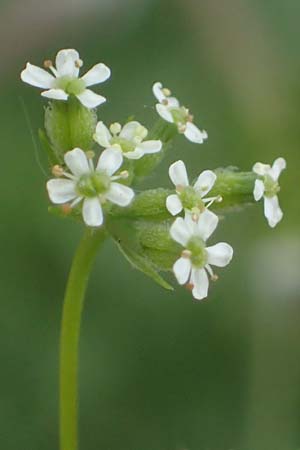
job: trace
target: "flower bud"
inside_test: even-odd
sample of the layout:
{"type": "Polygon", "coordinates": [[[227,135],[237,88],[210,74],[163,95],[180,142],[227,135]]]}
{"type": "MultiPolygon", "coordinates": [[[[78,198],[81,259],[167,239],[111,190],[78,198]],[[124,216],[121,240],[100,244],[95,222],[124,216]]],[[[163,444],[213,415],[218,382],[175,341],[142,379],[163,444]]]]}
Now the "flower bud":
{"type": "Polygon", "coordinates": [[[62,159],[63,154],[73,148],[78,147],[86,151],[92,147],[93,143],[93,134],[96,126],[97,118],[94,110],[85,108],[76,98],[70,97],[67,102],[57,101],[50,101],[45,111],[45,127],[48,139],[57,159],[62,159]]]}

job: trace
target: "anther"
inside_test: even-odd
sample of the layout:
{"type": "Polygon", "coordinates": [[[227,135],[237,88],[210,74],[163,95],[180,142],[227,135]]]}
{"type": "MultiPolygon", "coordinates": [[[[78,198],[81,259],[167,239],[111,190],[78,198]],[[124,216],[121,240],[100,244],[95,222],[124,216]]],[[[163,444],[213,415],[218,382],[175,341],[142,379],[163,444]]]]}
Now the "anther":
{"type": "Polygon", "coordinates": [[[52,168],[52,174],[56,177],[61,177],[64,173],[64,172],[63,168],[59,165],[54,165],[52,168]]]}
{"type": "Polygon", "coordinates": [[[80,59],[79,59],[75,61],[75,65],[77,68],[81,68],[83,65],[83,61],[80,59]]]}
{"type": "Polygon", "coordinates": [[[128,178],[129,176],[129,172],[126,170],[124,170],[120,172],[120,177],[124,179],[128,178]]]}
{"type": "Polygon", "coordinates": [[[182,185],[177,185],[176,188],[176,192],[178,193],[182,193],[184,190],[184,186],[182,185]]]}
{"type": "Polygon", "coordinates": [[[194,284],[190,282],[185,285],[185,286],[187,290],[192,291],[194,287],[194,284]]]}
{"type": "Polygon", "coordinates": [[[191,114],[188,114],[186,120],[189,122],[193,122],[194,118],[195,117],[191,114]]]}
{"type": "Polygon", "coordinates": [[[168,100],[167,99],[163,99],[161,103],[166,106],[168,105],[168,100]]]}
{"type": "Polygon", "coordinates": [[[46,60],[43,62],[43,66],[47,69],[51,68],[52,66],[53,68],[53,64],[51,60],[49,59],[50,60],[46,60]]]}
{"type": "Polygon", "coordinates": [[[192,219],[194,222],[198,222],[199,217],[199,213],[193,212],[192,215],[192,219]]]}
{"type": "Polygon", "coordinates": [[[178,129],[179,133],[184,133],[186,130],[186,125],[181,123],[178,124],[178,129]]]}
{"type": "Polygon", "coordinates": [[[212,274],[211,277],[211,281],[215,282],[216,281],[219,279],[219,276],[215,274],[212,274]]]}
{"type": "Polygon", "coordinates": [[[115,135],[119,134],[122,128],[120,123],[116,122],[110,125],[110,130],[113,135],[115,135]]]}
{"type": "Polygon", "coordinates": [[[169,96],[171,95],[171,91],[167,88],[163,88],[162,91],[164,95],[168,97],[169,96]]]}
{"type": "Polygon", "coordinates": [[[86,152],[86,156],[87,158],[92,160],[95,156],[95,155],[94,151],[90,150],[89,150],[86,152]]]}
{"type": "Polygon", "coordinates": [[[72,209],[70,204],[68,203],[67,203],[61,206],[61,208],[62,212],[66,215],[70,214],[72,209]]]}
{"type": "Polygon", "coordinates": [[[181,257],[189,259],[190,258],[192,254],[191,251],[190,251],[186,249],[182,251],[181,256],[181,257]]]}

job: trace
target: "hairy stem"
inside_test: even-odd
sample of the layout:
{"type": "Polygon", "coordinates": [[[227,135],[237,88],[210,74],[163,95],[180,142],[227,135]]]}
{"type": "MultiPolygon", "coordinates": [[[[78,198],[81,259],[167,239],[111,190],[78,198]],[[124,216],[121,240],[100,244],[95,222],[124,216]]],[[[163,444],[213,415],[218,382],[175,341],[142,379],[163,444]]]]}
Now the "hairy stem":
{"type": "Polygon", "coordinates": [[[81,317],[86,289],[92,266],[99,247],[105,238],[105,232],[102,228],[98,230],[87,229],[79,245],[74,257],[67,284],[64,301],[61,329],[60,354],[60,450],[78,450],[78,353],[81,317]]]}

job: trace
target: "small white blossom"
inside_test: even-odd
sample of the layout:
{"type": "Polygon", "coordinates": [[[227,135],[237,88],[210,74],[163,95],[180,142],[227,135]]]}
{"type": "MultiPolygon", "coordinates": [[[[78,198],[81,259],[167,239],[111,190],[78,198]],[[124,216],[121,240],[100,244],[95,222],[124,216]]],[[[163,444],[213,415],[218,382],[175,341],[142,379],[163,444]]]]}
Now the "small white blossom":
{"type": "Polygon", "coordinates": [[[194,298],[200,300],[207,297],[209,284],[208,273],[212,280],[216,280],[217,276],[213,272],[210,265],[221,267],[228,265],[232,258],[233,254],[233,249],[229,244],[222,242],[210,247],[206,247],[206,241],[216,229],[218,222],[218,217],[209,210],[205,210],[199,217],[197,223],[193,220],[190,214],[186,214],[185,218],[178,217],[172,225],[170,229],[170,234],[173,239],[185,248],[182,253],[180,258],[174,263],[173,270],[178,283],[182,285],[188,283],[188,287],[190,287],[194,298]]]}
{"type": "Polygon", "coordinates": [[[281,173],[286,167],[286,162],[284,158],[280,157],[275,160],[272,167],[269,164],[257,163],[253,166],[253,171],[261,177],[256,180],[253,194],[256,201],[258,201],[264,196],[264,214],[270,227],[275,227],[280,220],[282,219],[283,215],[282,211],[279,205],[277,194],[279,192],[280,188],[278,180],[281,173]]]}
{"type": "Polygon", "coordinates": [[[134,196],[134,192],[131,188],[114,181],[121,178],[123,174],[116,176],[112,175],[121,167],[123,160],[122,154],[117,150],[113,148],[104,150],[99,158],[96,168],[94,168],[93,161],[87,157],[84,151],[79,148],[75,148],[64,155],[65,162],[71,173],[62,172],[60,173],[56,167],[56,173],[64,175],[65,178],[52,179],[47,182],[47,189],[51,201],[56,204],[64,204],[72,201],[71,208],[83,200],[82,213],[84,222],[89,226],[94,227],[102,226],[103,218],[102,204],[109,201],[120,206],[126,206],[130,203],[134,196]]]}
{"type": "Polygon", "coordinates": [[[197,216],[205,207],[205,203],[214,201],[215,200],[220,200],[220,197],[204,198],[208,192],[212,189],[216,179],[215,173],[210,170],[203,171],[198,177],[194,185],[190,186],[185,165],[183,161],[179,160],[172,164],[169,168],[169,175],[171,180],[175,186],[176,190],[176,194],[169,195],[166,200],[166,207],[171,214],[175,216],[183,210],[188,211],[197,216]]]}
{"type": "Polygon", "coordinates": [[[151,154],[159,152],[162,147],[162,142],[159,140],[145,140],[149,131],[137,121],[130,121],[122,127],[119,123],[113,123],[110,127],[110,131],[101,120],[97,125],[94,137],[95,141],[104,148],[112,147],[113,146],[117,148],[122,152],[124,157],[131,159],[139,159],[146,154],[151,154]]]}
{"type": "Polygon", "coordinates": [[[184,134],[187,139],[192,142],[201,144],[207,137],[206,131],[201,131],[193,122],[193,116],[190,114],[188,109],[181,105],[175,97],[171,96],[171,92],[167,88],[163,88],[162,84],[159,82],[155,82],[152,89],[154,95],[159,103],[156,104],[156,109],[158,113],[162,118],[168,122],[173,123],[177,126],[178,132],[184,134]]]}
{"type": "Polygon", "coordinates": [[[101,83],[107,80],[110,76],[110,69],[102,63],[97,64],[90,69],[85,75],[79,78],[79,73],[82,62],[77,51],[73,49],[65,49],[59,51],[56,56],[55,68],[51,61],[45,61],[44,66],[50,69],[53,75],[43,69],[31,64],[28,62],[25,69],[21,73],[21,80],[31,85],[46,90],[41,93],[41,96],[56,100],[67,100],[70,95],[75,95],[82,104],[87,108],[94,108],[106,101],[106,98],[93,92],[87,87],[101,83]]]}

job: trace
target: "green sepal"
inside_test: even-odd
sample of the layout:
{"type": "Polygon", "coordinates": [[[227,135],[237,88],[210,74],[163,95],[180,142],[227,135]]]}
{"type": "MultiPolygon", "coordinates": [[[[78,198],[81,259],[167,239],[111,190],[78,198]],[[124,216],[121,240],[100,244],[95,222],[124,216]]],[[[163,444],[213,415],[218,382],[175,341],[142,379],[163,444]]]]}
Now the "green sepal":
{"type": "Polygon", "coordinates": [[[159,285],[165,289],[169,290],[173,290],[173,287],[163,279],[159,273],[157,268],[145,253],[143,247],[139,241],[139,237],[137,224],[133,221],[123,219],[111,220],[113,219],[107,221],[107,228],[121,252],[134,268],[142,272],[149,277],[159,285]]]}
{"type": "Polygon", "coordinates": [[[74,96],[70,96],[67,101],[50,101],[45,110],[45,128],[50,144],[53,148],[56,156],[62,158],[64,153],[76,147],[78,147],[86,151],[90,150],[94,144],[93,136],[94,134],[97,121],[97,116],[95,110],[85,108],[74,96]]]}

